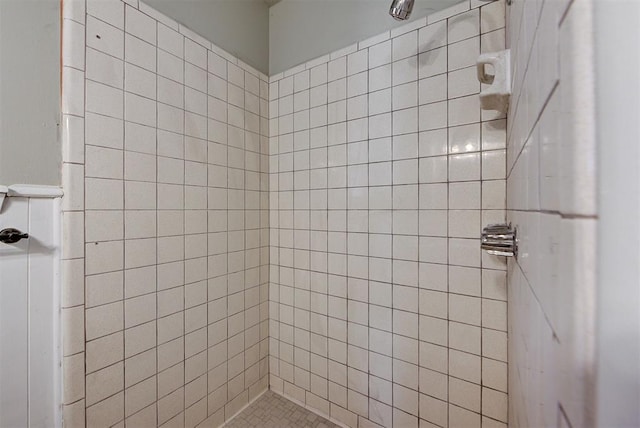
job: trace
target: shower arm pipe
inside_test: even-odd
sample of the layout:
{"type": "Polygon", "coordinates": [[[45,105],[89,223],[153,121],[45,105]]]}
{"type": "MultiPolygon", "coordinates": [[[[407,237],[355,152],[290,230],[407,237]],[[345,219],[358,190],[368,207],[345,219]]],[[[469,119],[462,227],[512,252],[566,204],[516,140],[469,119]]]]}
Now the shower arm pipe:
{"type": "MultiPolygon", "coordinates": [[[[414,6],[415,0],[392,0],[392,2],[389,10],[389,14],[395,19],[399,21],[403,21],[409,19],[414,6]]],[[[505,0],[509,6],[511,4],[511,0],[505,0]]],[[[482,0],[480,1],[490,2],[495,0],[482,0]]]]}
{"type": "Polygon", "coordinates": [[[413,9],[414,3],[415,0],[393,0],[389,10],[389,14],[395,19],[401,21],[407,20],[410,16],[413,9]]]}

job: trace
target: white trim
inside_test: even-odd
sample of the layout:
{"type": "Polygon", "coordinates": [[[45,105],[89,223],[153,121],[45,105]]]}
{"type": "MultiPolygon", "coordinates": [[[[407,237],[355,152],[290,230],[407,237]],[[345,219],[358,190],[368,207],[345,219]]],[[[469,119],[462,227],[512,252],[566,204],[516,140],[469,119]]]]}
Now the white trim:
{"type": "Polygon", "coordinates": [[[27,265],[28,309],[28,324],[29,374],[28,378],[29,406],[29,427],[60,427],[60,416],[59,408],[61,387],[59,381],[59,373],[61,362],[59,353],[60,347],[59,321],[60,307],[59,281],[60,277],[60,198],[28,198],[29,224],[28,232],[31,237],[28,241],[27,265]]]}
{"type": "Polygon", "coordinates": [[[62,387],[60,374],[61,368],[60,299],[60,233],[61,225],[60,198],[35,198],[15,197],[0,216],[0,228],[15,227],[30,234],[30,239],[11,245],[2,245],[0,249],[0,282],[2,286],[2,326],[15,325],[15,329],[1,329],[0,336],[3,345],[9,344],[0,353],[0,376],[3,376],[2,401],[0,408],[0,425],[5,426],[43,427],[58,428],[62,427],[61,402],[62,387]]]}
{"type": "Polygon", "coordinates": [[[55,186],[20,184],[15,184],[7,187],[3,186],[0,186],[0,193],[2,193],[2,188],[7,188],[7,196],[14,197],[44,198],[57,198],[63,196],[63,191],[61,187],[55,186]]]}
{"type": "Polygon", "coordinates": [[[63,359],[61,311],[62,305],[62,274],[61,270],[62,250],[62,203],[59,198],[53,201],[52,239],[55,249],[53,255],[54,259],[52,277],[53,297],[53,342],[54,346],[53,353],[53,382],[54,428],[63,428],[63,415],[62,411],[63,395],[63,382],[62,363],[63,359]]]}

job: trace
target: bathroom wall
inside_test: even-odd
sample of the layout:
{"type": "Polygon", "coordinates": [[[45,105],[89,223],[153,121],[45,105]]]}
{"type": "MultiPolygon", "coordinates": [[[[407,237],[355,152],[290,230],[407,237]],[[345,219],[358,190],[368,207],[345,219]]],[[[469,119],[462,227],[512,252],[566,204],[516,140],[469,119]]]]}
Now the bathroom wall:
{"type": "Polygon", "coordinates": [[[640,324],[638,314],[640,306],[640,267],[636,261],[640,259],[640,225],[637,220],[640,216],[640,145],[634,143],[640,140],[640,123],[636,120],[640,113],[640,51],[634,49],[640,42],[640,28],[633,23],[640,14],[640,3],[625,3],[595,2],[594,7],[594,23],[596,66],[597,139],[606,149],[598,151],[597,161],[598,177],[598,219],[597,230],[598,253],[597,282],[604,285],[597,288],[597,363],[597,382],[596,426],[640,426],[640,341],[640,324]],[[619,251],[621,241],[625,243],[624,251],[619,251]],[[620,51],[629,52],[629,55],[618,55],[620,51]]]}
{"type": "Polygon", "coordinates": [[[8,198],[0,192],[0,229],[16,228],[30,236],[15,243],[0,243],[0,357],[0,427],[60,427],[62,422],[60,404],[61,392],[59,303],[60,299],[60,203],[61,189],[57,187],[41,186],[11,186],[8,198]]]}
{"type": "Polygon", "coordinates": [[[148,4],[200,34],[209,40],[215,40],[217,46],[225,50],[264,73],[268,73],[269,67],[269,5],[263,0],[149,0],[148,4]]]}
{"type": "Polygon", "coordinates": [[[60,174],[61,152],[59,138],[60,108],[60,0],[2,0],[0,4],[0,62],[2,66],[0,72],[0,185],[27,184],[60,186],[60,174]]]}
{"type": "Polygon", "coordinates": [[[64,0],[63,84],[64,162],[63,240],[64,420],[67,426],[196,426],[219,426],[268,387],[267,341],[268,221],[267,162],[268,78],[193,32],[137,0],[64,0]]]}
{"type": "Polygon", "coordinates": [[[508,121],[507,170],[508,219],[518,228],[519,254],[517,261],[510,258],[508,273],[509,293],[509,425],[514,427],[545,426],[595,426],[595,377],[594,364],[595,330],[596,227],[597,223],[594,86],[592,1],[566,1],[546,0],[542,2],[515,0],[507,10],[507,44],[512,52],[513,91],[508,121]]]}
{"type": "MultiPolygon", "coordinates": [[[[387,14],[392,0],[343,0],[339,2],[307,0],[283,0],[269,8],[269,74],[279,73],[292,67],[339,49],[387,30],[406,25],[407,21],[396,21],[387,14]]],[[[460,0],[416,0],[410,20],[421,19],[428,15],[456,4],[460,0]]]]}
{"type": "Polygon", "coordinates": [[[481,253],[479,238],[482,225],[505,221],[505,115],[480,110],[475,62],[480,53],[505,49],[504,3],[466,2],[281,73],[270,78],[270,313],[270,388],[350,427],[385,426],[507,426],[507,317],[506,260],[481,253]]]}

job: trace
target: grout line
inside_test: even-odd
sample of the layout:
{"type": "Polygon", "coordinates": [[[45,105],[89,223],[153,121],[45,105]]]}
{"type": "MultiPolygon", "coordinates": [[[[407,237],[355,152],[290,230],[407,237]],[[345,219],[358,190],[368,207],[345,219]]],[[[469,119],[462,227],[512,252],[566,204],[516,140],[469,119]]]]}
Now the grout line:
{"type": "MultiPolygon", "coordinates": [[[[186,341],[187,337],[186,328],[186,303],[185,299],[186,291],[186,250],[185,246],[186,242],[185,217],[185,199],[186,167],[184,159],[186,152],[185,142],[186,128],[186,86],[186,72],[187,62],[184,58],[182,61],[183,84],[182,91],[182,103],[183,107],[182,116],[182,127],[183,131],[182,142],[182,154],[181,158],[182,170],[182,211],[182,223],[181,227],[182,233],[182,255],[183,275],[181,289],[182,287],[182,335],[183,339],[182,356],[183,385],[180,387],[184,390],[187,384],[186,381],[187,376],[186,369],[186,341]]],[[[183,413],[182,422],[184,425],[187,407],[186,400],[186,394],[183,393],[183,398],[182,409],[183,413]]],[[[187,37],[182,38],[184,54],[186,58],[186,53],[187,37]]],[[[160,60],[159,55],[157,55],[158,65],[160,60]]],[[[156,255],[159,257],[159,250],[156,255]]]]}

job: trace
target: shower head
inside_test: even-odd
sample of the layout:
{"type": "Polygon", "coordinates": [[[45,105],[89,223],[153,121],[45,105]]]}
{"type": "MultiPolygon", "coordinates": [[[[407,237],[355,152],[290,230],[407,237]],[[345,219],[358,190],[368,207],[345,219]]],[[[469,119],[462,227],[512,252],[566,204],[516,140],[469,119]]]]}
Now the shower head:
{"type": "Polygon", "coordinates": [[[393,0],[390,8],[389,13],[393,18],[400,21],[409,19],[414,5],[414,0],[393,0]]]}

